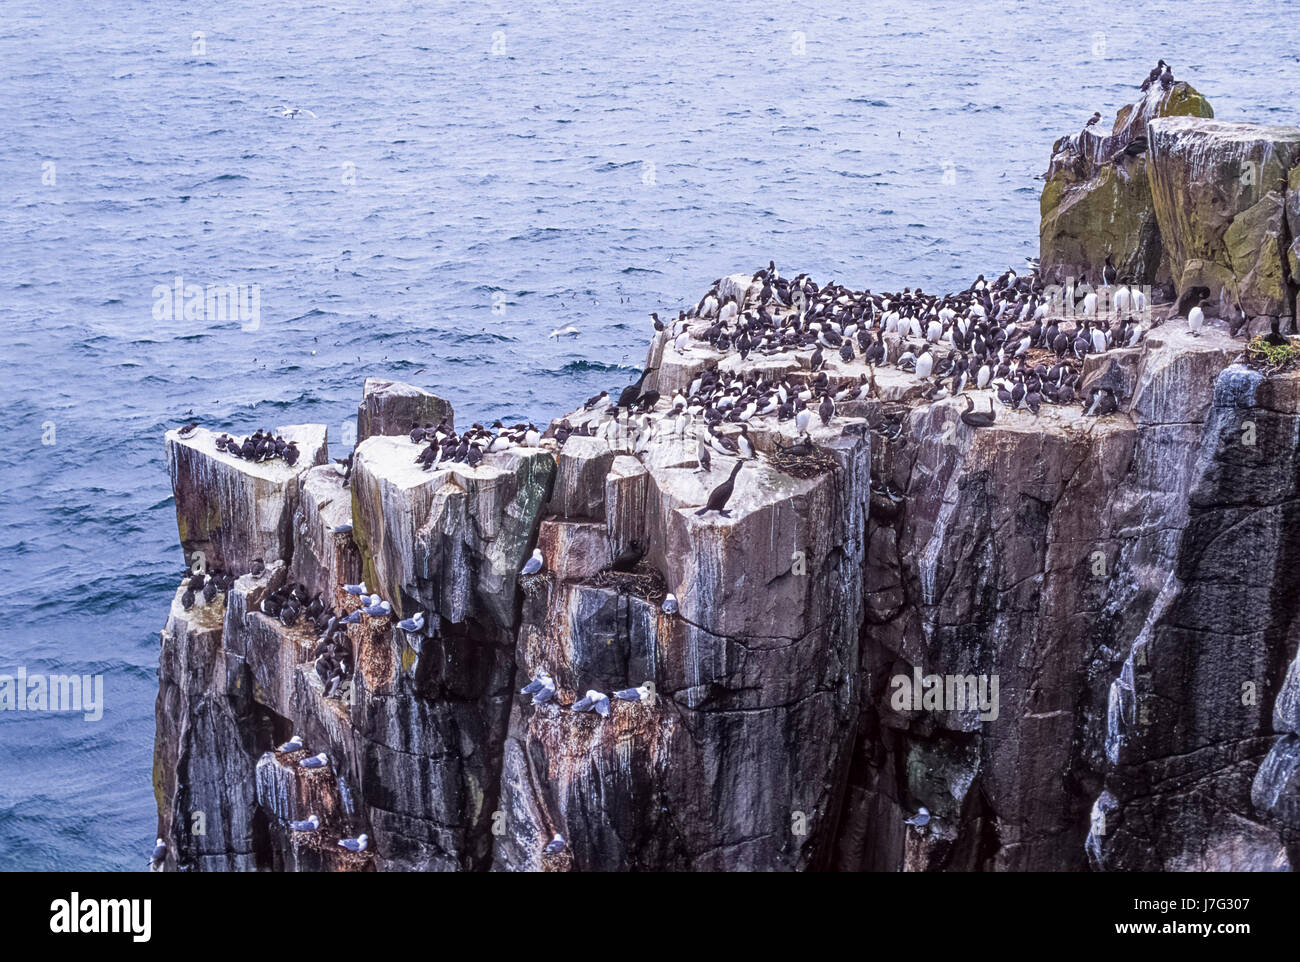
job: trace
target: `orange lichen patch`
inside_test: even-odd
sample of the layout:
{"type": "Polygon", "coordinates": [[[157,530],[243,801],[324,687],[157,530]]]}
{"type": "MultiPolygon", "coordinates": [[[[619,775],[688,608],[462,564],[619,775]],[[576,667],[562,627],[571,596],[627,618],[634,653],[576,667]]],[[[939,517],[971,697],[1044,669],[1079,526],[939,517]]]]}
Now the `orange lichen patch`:
{"type": "Polygon", "coordinates": [[[375,690],[393,682],[395,669],[394,647],[386,619],[370,619],[363,616],[363,623],[359,627],[360,641],[356,648],[358,669],[363,673],[368,689],[375,690]]]}

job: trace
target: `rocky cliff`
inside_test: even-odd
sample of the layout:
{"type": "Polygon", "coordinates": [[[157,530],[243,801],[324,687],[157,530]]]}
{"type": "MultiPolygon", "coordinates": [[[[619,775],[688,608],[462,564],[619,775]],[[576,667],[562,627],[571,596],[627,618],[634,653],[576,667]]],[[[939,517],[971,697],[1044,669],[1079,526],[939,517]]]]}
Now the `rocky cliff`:
{"type": "MultiPolygon", "coordinates": [[[[556,420],[541,441],[492,447],[479,463],[416,464],[410,426],[451,420],[450,404],[411,386],[368,380],[358,414],[358,442],[346,466],[328,460],[323,426],[280,429],[303,449],[297,464],[230,457],[210,431],[168,432],[166,449],[187,565],[224,574],[229,589],[190,606],[180,585],[163,631],[154,783],[169,870],[1050,870],[1289,869],[1300,854],[1300,411],[1300,375],[1255,363],[1225,316],[1195,333],[1165,305],[1147,320],[1140,343],[1087,354],[1080,363],[1080,392],[1113,391],[1117,410],[1097,418],[1075,403],[1001,411],[991,427],[968,424],[961,397],[937,396],[899,360],[915,339],[882,332],[885,364],[825,360],[831,382],[849,388],[830,419],[807,424],[813,455],[791,460],[795,422],[755,416],[727,515],[698,511],[733,465],[721,454],[706,468],[695,434],[676,425],[670,400],[710,368],[792,385],[812,382],[810,351],[741,356],[661,331],[646,354],[655,423],[596,403],[556,420]],[[341,689],[315,669],[320,630],[266,613],[291,584],[345,612],[358,604],[341,586],[362,582],[393,609],[338,628],[350,669],[341,689]],[[589,688],[605,693],[647,683],[647,698],[610,701],[608,715],[569,709],[589,688]],[[539,705],[518,690],[546,671],[556,696],[539,705]],[[364,831],[372,842],[360,853],[335,844],[364,831]],[[538,574],[519,573],[537,547],[546,563],[538,574]],[[425,622],[409,632],[395,622],[419,612],[425,622]],[[290,827],[312,814],[322,822],[315,832],[290,827]],[[296,732],[304,751],[273,750],[296,732]],[[323,751],[325,768],[300,765],[323,751]],[[927,824],[904,821],[925,806],[927,824]]],[[[1179,85],[1122,114],[1112,139],[1144,129],[1151,145],[1128,175],[1151,210],[1099,242],[1081,220],[1082,247],[1048,246],[1067,218],[1045,218],[1043,268],[1095,267],[1123,234],[1126,271],[1210,286],[1253,318],[1294,316],[1294,299],[1254,300],[1281,257],[1284,284],[1295,276],[1297,160],[1286,133],[1249,134],[1211,119],[1200,96],[1179,85]],[[1287,185],[1228,197],[1207,178],[1246,159],[1287,185]]],[[[1094,165],[1132,139],[1052,159],[1060,178],[1043,192],[1083,192],[1074,205],[1127,205],[1128,192],[1094,165]]],[[[743,306],[754,286],[741,274],[716,285],[743,306]]],[[[971,390],[980,410],[994,392],[971,390]]]]}
{"type": "Polygon", "coordinates": [[[1120,108],[1110,134],[1091,126],[1056,142],[1041,199],[1041,268],[1045,278],[1060,283],[1079,277],[1099,286],[1101,267],[1109,254],[1121,278],[1138,285],[1160,286],[1179,294],[1199,285],[1209,289],[1209,312],[1228,321],[1232,330],[1294,329],[1300,261],[1300,172],[1300,127],[1217,121],[1206,98],[1181,81],[1166,91],[1157,84],[1135,102],[1120,108]]]}

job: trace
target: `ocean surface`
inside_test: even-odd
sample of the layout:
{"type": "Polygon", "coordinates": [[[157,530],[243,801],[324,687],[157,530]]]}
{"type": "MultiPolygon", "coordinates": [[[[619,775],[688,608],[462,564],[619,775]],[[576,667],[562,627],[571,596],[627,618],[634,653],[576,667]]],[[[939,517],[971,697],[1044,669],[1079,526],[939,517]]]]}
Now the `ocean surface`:
{"type": "Polygon", "coordinates": [[[1206,95],[1221,118],[1296,123],[1295,3],[1192,0],[1054,5],[943,0],[892,4],[596,2],[497,5],[400,2],[161,3],[6,0],[0,20],[0,366],[0,672],[101,674],[106,708],[99,722],[56,712],[0,712],[0,869],[144,870],[157,825],[151,775],[159,634],[182,564],[163,451],[163,431],[191,420],[236,433],[288,423],[328,422],[332,454],[339,456],[367,375],[414,381],[453,401],[458,420],[549,420],[595,392],[624,386],[645,354],[650,310],[675,315],[720,275],[766,265],[858,287],[948,289],[1037,255],[1038,195],[1053,140],[1101,110],[1107,124],[1159,56],[1206,95]],[[181,277],[185,285],[244,285],[261,310],[246,322],[168,310],[156,291],[181,277]],[[571,323],[578,337],[547,337],[571,323]]]}

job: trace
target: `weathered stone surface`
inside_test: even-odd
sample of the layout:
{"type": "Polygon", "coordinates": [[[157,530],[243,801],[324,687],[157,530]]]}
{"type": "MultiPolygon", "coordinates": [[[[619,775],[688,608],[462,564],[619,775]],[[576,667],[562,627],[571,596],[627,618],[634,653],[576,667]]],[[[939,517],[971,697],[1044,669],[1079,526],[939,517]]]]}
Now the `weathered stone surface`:
{"type": "Polygon", "coordinates": [[[1131,275],[1138,284],[1150,284],[1165,280],[1160,271],[1163,249],[1150,188],[1147,156],[1126,157],[1121,152],[1137,138],[1146,136],[1147,123],[1155,118],[1173,116],[1214,117],[1209,103],[1188,84],[1179,82],[1166,92],[1156,84],[1136,101],[1121,108],[1108,136],[1089,127],[1070,137],[1060,139],[1055,146],[1040,201],[1040,265],[1044,278],[1058,284],[1087,274],[1094,284],[1109,253],[1121,275],[1131,275]]]}
{"type": "Polygon", "coordinates": [[[343,476],[334,464],[312,467],[302,476],[298,505],[293,517],[294,533],[294,547],[289,575],[290,581],[304,584],[310,593],[329,600],[338,584],[359,582],[361,575],[360,556],[349,533],[335,530],[352,522],[352,498],[350,489],[343,486],[343,476]]]}
{"type": "Polygon", "coordinates": [[[199,427],[189,438],[181,438],[175,429],[166,434],[166,455],[177,511],[178,530],[187,561],[192,560],[195,552],[203,552],[208,568],[226,570],[236,574],[248,571],[254,558],[268,562],[289,557],[292,546],[292,521],[303,476],[312,466],[327,463],[326,428],[322,425],[301,425],[276,428],[274,432],[296,442],[301,456],[293,468],[279,458],[261,462],[248,462],[215,448],[217,433],[199,427]]]}
{"type": "Polygon", "coordinates": [[[256,869],[254,760],[249,745],[256,728],[244,673],[230,665],[221,644],[225,608],[218,597],[211,605],[199,605],[187,612],[181,603],[182,587],[177,589],[162,637],[156,719],[154,786],[159,814],[158,836],[169,840],[166,870],[245,871],[256,869]]]}
{"type": "Polygon", "coordinates": [[[363,398],[358,408],[357,421],[357,443],[375,435],[408,436],[414,424],[438,426],[445,418],[449,427],[454,426],[454,413],[450,403],[419,387],[405,383],[376,378],[367,378],[364,383],[363,398]]]}
{"type": "MultiPolygon", "coordinates": [[[[708,476],[698,472],[693,436],[657,435],[634,455],[609,456],[603,444],[564,451],[574,462],[560,469],[576,479],[604,471],[605,525],[549,517],[543,525],[543,543],[561,548],[561,558],[526,595],[516,655],[521,680],[546,666],[558,681],[557,703],[537,708],[517,699],[506,744],[500,804],[506,831],[495,840],[495,868],[548,870],[541,849],[556,830],[568,840],[573,867],[581,870],[658,869],[798,869],[827,864],[858,705],[858,629],[861,618],[862,534],[867,512],[869,445],[863,421],[848,419],[832,428],[813,429],[836,466],[809,480],[794,479],[762,461],[748,462],[738,477],[727,517],[696,514],[710,490],[730,474],[732,460],[718,456],[708,476]],[[679,615],[666,616],[652,600],[592,581],[593,553],[605,564],[635,539],[648,548],[644,562],[679,599],[679,615]],[[566,710],[588,687],[607,692],[645,682],[655,684],[655,704],[615,703],[609,720],[566,710]]],[[[682,355],[662,346],[655,389],[688,383],[708,356],[703,349],[682,355]]],[[[750,435],[759,450],[771,450],[776,425],[754,423],[750,435]]],[[[602,414],[569,414],[571,425],[600,422],[602,414]]]]}
{"type": "Polygon", "coordinates": [[[1282,195],[1290,171],[1300,162],[1300,127],[1274,126],[1183,118],[1163,118],[1149,123],[1151,190],[1161,234],[1177,289],[1181,292],[1196,284],[1208,286],[1218,306],[1214,313],[1236,323],[1289,314],[1290,308],[1279,284],[1286,249],[1282,195]]]}
{"type": "MultiPolygon", "coordinates": [[[[525,448],[490,454],[482,465],[422,472],[405,437],[370,436],[357,447],[350,492],[329,467],[303,473],[285,560],[238,582],[221,610],[173,610],[162,654],[156,767],[161,833],[175,842],[169,868],[371,870],[873,869],[878,870],[1184,870],[1289,868],[1299,854],[1296,653],[1300,640],[1300,541],[1300,374],[1265,376],[1233,363],[1242,346],[1215,320],[1194,337],[1183,318],[1166,318],[1137,346],[1086,360],[1084,385],[1115,390],[1121,410],[1103,419],[1047,404],[1039,416],[999,408],[995,426],[976,430],[961,422],[962,399],[922,400],[914,375],[878,367],[878,398],[844,402],[831,426],[810,425],[827,469],[803,480],[777,471],[768,456],[794,429],[760,417],[748,429],[761,458],[742,467],[728,517],[695,513],[733,463],[722,453],[702,472],[692,431],[611,436],[608,409],[568,415],[603,436],[571,438],[559,454],[525,448]],[[312,636],[258,614],[259,595],[288,577],[333,589],[350,564],[403,615],[427,611],[427,629],[410,635],[369,616],[346,632],[357,664],[351,695],[326,699],[309,660],[312,636]],[[997,685],[990,705],[900,701],[898,681],[923,675],[997,685]],[[289,758],[264,754],[293,730],[331,758],[331,769],[306,785],[289,758]],[[652,682],[650,703],[617,702],[606,719],[568,709],[588,688],[609,691],[652,682]],[[534,708],[517,690],[542,666],[557,680],[556,701],[534,708]],[[602,570],[635,538],[649,549],[632,577],[602,570]],[[223,820],[217,835],[188,837],[182,824],[197,806],[223,820]],[[364,857],[345,856],[333,842],[365,830],[375,842],[364,857]],[[321,808],[326,827],[309,835],[287,831],[287,821],[321,808]],[[540,576],[516,577],[535,543],[547,559],[540,576]],[[357,547],[333,539],[343,498],[357,547]],[[935,816],[923,832],[902,822],[922,804],[935,816]],[[541,852],[555,831],[570,841],[560,857],[541,852]],[[663,591],[677,595],[677,615],[661,611],[663,591]]],[[[661,408],[707,364],[738,365],[697,343],[681,354],[661,335],[650,347],[661,408]]],[[[754,368],[806,377],[807,351],[750,361],[754,368]]],[[[831,357],[830,376],[856,379],[857,369],[831,357]]],[[[974,390],[975,407],[986,410],[992,393],[974,390]]],[[[751,296],[742,274],[728,288],[751,296]]],[[[907,346],[890,334],[891,358],[907,346]]]]}

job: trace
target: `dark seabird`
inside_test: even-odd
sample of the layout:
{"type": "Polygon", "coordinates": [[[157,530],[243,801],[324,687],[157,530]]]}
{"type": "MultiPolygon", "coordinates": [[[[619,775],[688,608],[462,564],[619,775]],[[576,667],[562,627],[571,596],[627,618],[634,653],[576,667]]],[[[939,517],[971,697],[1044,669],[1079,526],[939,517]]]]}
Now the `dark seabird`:
{"type": "Polygon", "coordinates": [[[637,400],[640,395],[642,386],[645,380],[655,369],[646,367],[636,381],[626,387],[621,393],[618,401],[616,407],[621,408],[626,408],[632,406],[637,400]]]}
{"type": "Polygon", "coordinates": [[[195,605],[195,596],[193,590],[187,587],[185,591],[182,595],[181,602],[184,609],[189,610],[195,605]]]}
{"type": "Polygon", "coordinates": [[[967,408],[960,416],[963,423],[975,428],[991,426],[995,421],[996,416],[990,398],[990,408],[988,412],[980,412],[974,411],[974,400],[966,394],[967,408]]]}
{"type": "Polygon", "coordinates": [[[824,397],[818,409],[818,414],[820,419],[824,425],[829,423],[834,416],[835,410],[834,402],[828,392],[824,397]]]}
{"type": "Polygon", "coordinates": [[[1099,111],[1094,113],[1090,119],[1086,122],[1085,127],[1092,127],[1100,121],[1102,117],[1101,113],[1099,111]]]}
{"type": "Polygon", "coordinates": [[[182,437],[186,437],[193,433],[198,427],[197,422],[192,422],[185,425],[178,430],[178,435],[182,437]]]}
{"type": "Polygon", "coordinates": [[[1172,67],[1166,64],[1164,72],[1160,75],[1160,83],[1162,90],[1166,91],[1170,89],[1175,81],[1172,72],[1172,67]]]}
{"type": "Polygon", "coordinates": [[[730,513],[725,508],[733,492],[736,478],[744,464],[743,460],[738,459],[729,478],[713,490],[709,496],[705,506],[696,512],[697,516],[701,516],[710,511],[716,511],[724,517],[730,517],[730,513]]]}
{"type": "Polygon", "coordinates": [[[1149,89],[1151,85],[1159,80],[1163,69],[1166,65],[1164,59],[1160,59],[1156,67],[1154,67],[1148,76],[1141,85],[1141,90],[1145,91],[1149,89]]]}
{"type": "Polygon", "coordinates": [[[611,570],[624,573],[633,571],[645,554],[645,548],[640,541],[634,539],[615,557],[610,566],[611,570]]]}
{"type": "Polygon", "coordinates": [[[1108,253],[1102,271],[1102,281],[1105,286],[1112,286],[1118,281],[1118,273],[1117,269],[1113,264],[1113,254],[1108,253]]]}
{"type": "Polygon", "coordinates": [[[261,578],[265,572],[265,566],[263,561],[260,557],[252,561],[250,570],[250,574],[256,578],[261,578]]]}
{"type": "Polygon", "coordinates": [[[338,841],[338,845],[351,852],[357,853],[364,852],[368,846],[368,835],[363,833],[354,838],[343,838],[338,841]]]}

